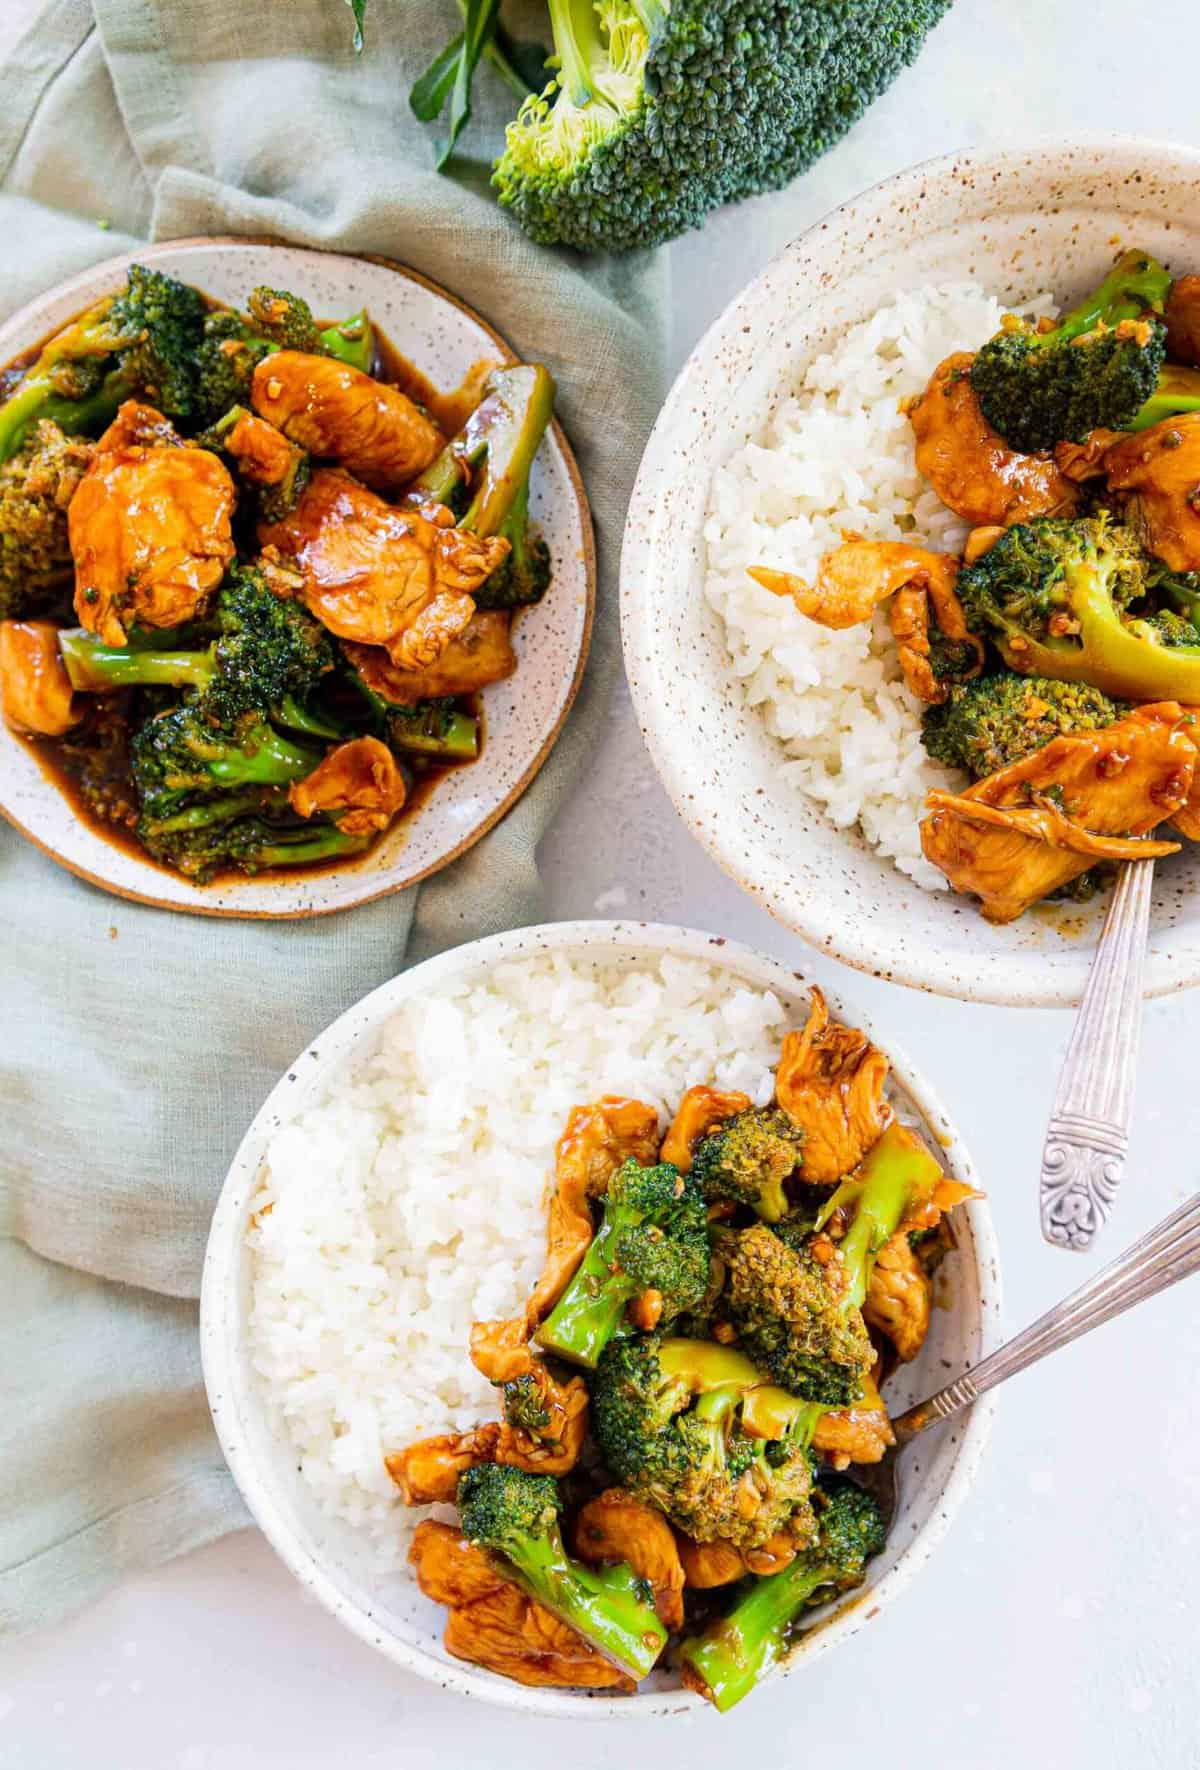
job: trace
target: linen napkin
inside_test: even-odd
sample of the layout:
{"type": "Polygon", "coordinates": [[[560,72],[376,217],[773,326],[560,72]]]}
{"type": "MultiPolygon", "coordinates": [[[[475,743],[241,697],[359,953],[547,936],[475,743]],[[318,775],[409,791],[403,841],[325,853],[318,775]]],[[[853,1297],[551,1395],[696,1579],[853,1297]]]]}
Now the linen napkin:
{"type": "Polygon", "coordinates": [[[458,26],[455,0],[371,0],[366,54],[353,55],[349,10],[330,0],[50,0],[0,73],[0,313],[6,314],[64,276],[143,240],[231,232],[395,257],[467,299],[525,356],[547,362],[560,386],[559,414],[578,455],[597,530],[601,588],[590,665],[578,703],[545,769],[505,821],[451,869],[417,890],[332,918],[296,923],[210,921],[130,904],[77,881],[0,823],[0,1371],[0,1628],[40,1626],[99,1593],[107,1583],[248,1522],[213,1438],[199,1372],[195,1307],[208,1219],[230,1156],[270,1085],[323,1026],[414,957],[540,916],[536,845],[586,756],[618,664],[615,595],[621,525],[637,461],[661,394],[664,259],[583,260],[535,248],[491,200],[487,169],[512,97],[482,69],[472,134],[449,177],[435,173],[430,135],[407,111],[409,84],[458,26]]]}

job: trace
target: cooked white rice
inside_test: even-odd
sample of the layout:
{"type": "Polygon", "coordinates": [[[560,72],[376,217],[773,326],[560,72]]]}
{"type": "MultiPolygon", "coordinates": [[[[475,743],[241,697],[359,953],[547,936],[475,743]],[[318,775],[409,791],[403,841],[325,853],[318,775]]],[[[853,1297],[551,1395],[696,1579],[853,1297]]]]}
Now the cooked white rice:
{"type": "Polygon", "coordinates": [[[402,1566],[413,1524],[427,1511],[400,1506],[382,1457],[424,1435],[463,1429],[496,1414],[496,1392],[472,1367],[466,1351],[472,1321],[516,1314],[540,1268],[545,1236],[544,1203],[558,1137],[571,1107],[614,1092],[656,1104],[664,1125],[687,1086],[712,1081],[768,1102],[781,1039],[791,1019],[775,995],[736,984],[712,965],[671,957],[632,968],[543,956],[495,966],[485,980],[407,1002],[386,1026],[373,1057],[331,1086],[323,1100],[272,1138],[254,1207],[250,1349],[269,1410],[294,1444],[301,1473],[322,1508],[374,1538],[382,1566],[402,1566]]]}
{"type": "MultiPolygon", "coordinates": [[[[1004,308],[978,286],[960,283],[906,293],[845,334],[833,351],[814,360],[797,391],[786,396],[769,416],[763,435],[734,454],[714,478],[706,527],[708,600],[722,618],[730,659],[745,696],[790,757],[782,775],[819,804],[838,827],[859,826],[868,842],[926,889],[946,889],[946,879],[921,856],[918,829],[926,791],[956,778],[928,758],[920,740],[921,704],[903,683],[885,611],[871,623],[839,632],[825,629],[747,577],[747,566],[766,565],[814,580],[821,553],[839,544],[843,528],[876,540],[911,538],[936,550],[957,550],[967,530],[917,474],[910,425],[898,403],[923,389],[936,365],[954,350],[975,347],[998,329],[1004,308]]],[[[1026,312],[1050,311],[1050,297],[1035,297],[1026,312]]]]}

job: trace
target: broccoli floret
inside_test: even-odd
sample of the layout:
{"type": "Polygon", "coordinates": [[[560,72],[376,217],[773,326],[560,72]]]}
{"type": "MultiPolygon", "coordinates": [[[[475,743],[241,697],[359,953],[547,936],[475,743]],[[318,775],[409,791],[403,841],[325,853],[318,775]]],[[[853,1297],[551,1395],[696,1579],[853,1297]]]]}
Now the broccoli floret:
{"type": "Polygon", "coordinates": [[[970,628],[993,639],[1008,666],[1021,674],[1089,684],[1113,698],[1142,702],[1175,699],[1190,705],[1200,698],[1200,633],[1196,645],[1163,646],[1152,633],[1141,633],[1130,609],[1145,598],[1155,579],[1132,534],[1103,515],[1077,519],[1042,519],[1008,529],[982,557],[959,573],[957,588],[970,628]]]}
{"type": "MultiPolygon", "coordinates": [[[[874,1363],[874,1352],[859,1308],[848,1302],[852,1272],[838,1251],[823,1262],[814,1255],[811,1241],[790,1248],[764,1224],[722,1236],[718,1249],[727,1264],[726,1307],[748,1356],[790,1393],[833,1409],[849,1406],[862,1397],[864,1377],[874,1363]]],[[[827,1237],[821,1247],[829,1255],[827,1237]]]]}
{"type": "Polygon", "coordinates": [[[143,815],[138,824],[138,836],[149,853],[200,884],[218,870],[232,869],[252,875],[271,868],[311,865],[363,851],[370,839],[367,835],[349,835],[325,820],[268,821],[261,813],[284,811],[276,795],[255,790],[204,801],[171,815],[157,818],[143,815]]]}
{"type": "Polygon", "coordinates": [[[20,451],[0,464],[0,619],[17,618],[45,610],[59,598],[65,601],[74,576],[67,527],[67,506],[91,458],[91,445],[82,439],[67,437],[57,425],[43,418],[33,427],[20,451]]]}
{"type": "Polygon", "coordinates": [[[655,1289],[660,1295],[666,1321],[696,1306],[708,1291],[710,1256],[705,1202],[697,1181],[668,1162],[644,1168],[631,1158],[611,1176],[604,1199],[602,1221],[577,1272],[537,1334],[542,1346],[571,1362],[593,1370],[603,1350],[620,1325],[628,1303],[641,1292],[655,1289]]]}
{"type": "Polygon", "coordinates": [[[132,745],[132,770],[144,814],[156,823],[182,809],[193,796],[227,795],[231,789],[284,787],[311,774],[322,758],[320,753],[300,747],[278,733],[259,715],[251,711],[227,726],[210,717],[202,702],[182,704],[147,720],[136,733],[132,745]]]}
{"type": "Polygon", "coordinates": [[[512,1426],[535,1435],[543,1433],[550,1425],[551,1415],[543,1386],[534,1374],[527,1373],[502,1384],[502,1407],[505,1420],[512,1426]]]}
{"type": "Polygon", "coordinates": [[[804,1540],[813,1528],[809,1502],[811,1468],[807,1448],[822,1407],[801,1401],[767,1382],[763,1374],[740,1352],[706,1341],[664,1338],[655,1334],[616,1337],[605,1348],[592,1383],[592,1422],[597,1444],[616,1480],[698,1541],[726,1540],[745,1547],[758,1546],[784,1527],[798,1540],[804,1540]]]}
{"type": "Polygon", "coordinates": [[[878,1507],[868,1494],[847,1479],[823,1481],[819,1496],[817,1541],[780,1572],[754,1581],[738,1598],[729,1614],[713,1623],[703,1635],[683,1642],[682,1658],[719,1711],[726,1712],[743,1699],[788,1650],[790,1629],[807,1606],[860,1584],[866,1562],[883,1550],[887,1530],[878,1507]]]}
{"type": "Polygon", "coordinates": [[[692,1172],[706,1200],[727,1199],[749,1206],[768,1223],[783,1218],[789,1207],[785,1185],[802,1161],[803,1131],[778,1107],[748,1109],[725,1121],[699,1143],[693,1153],[692,1172]]]}
{"type": "Polygon", "coordinates": [[[1095,427],[1128,427],[1155,390],[1166,356],[1166,327],[1160,317],[1171,283],[1166,269],[1142,251],[1124,253],[1096,291],[1049,330],[1011,322],[977,352],[970,370],[971,384],[987,420],[1013,447],[1026,453],[1050,449],[1061,440],[1082,441],[1095,427]]]}
{"type": "Polygon", "coordinates": [[[549,0],[557,74],[541,95],[529,96],[507,133],[507,145],[493,172],[500,199],[537,241],[600,252],[658,244],[700,223],[713,208],[786,184],[831,146],[916,54],[926,34],[947,9],[941,0],[675,0],[549,0]]]}
{"type": "Polygon", "coordinates": [[[142,396],[171,418],[185,419],[194,411],[195,355],[201,338],[205,307],[199,291],[159,272],[132,265],[124,289],[92,307],[45,345],[0,409],[0,462],[14,455],[37,419],[49,418],[71,435],[99,429],[111,419],[122,400],[133,394],[142,396]]]}
{"type": "Polygon", "coordinates": [[[472,1543],[491,1551],[528,1594],[635,1679],[646,1677],[666,1644],[667,1632],[656,1615],[644,1585],[626,1564],[606,1569],[591,1569],[570,1559],[563,1544],[560,1525],[561,1501],[555,1480],[490,1462],[468,1470],[459,1478],[457,1500],[463,1534],[472,1543]]]}
{"type": "Polygon", "coordinates": [[[1060,735],[1103,728],[1126,715],[1128,706],[1085,684],[996,672],[954,688],[945,704],[928,708],[923,715],[923,742],[930,755],[944,765],[964,769],[978,781],[1036,752],[1060,735]]]}
{"type": "Polygon", "coordinates": [[[521,487],[509,512],[496,533],[510,542],[510,553],[473,595],[477,606],[486,609],[523,607],[540,601],[550,587],[552,571],[549,549],[543,537],[530,525],[528,511],[528,485],[526,481],[521,487]]]}
{"type": "Polygon", "coordinates": [[[222,309],[206,314],[202,337],[196,352],[196,396],[195,415],[202,425],[214,424],[233,407],[248,404],[254,368],[277,347],[255,332],[249,323],[234,310],[222,309]]]}

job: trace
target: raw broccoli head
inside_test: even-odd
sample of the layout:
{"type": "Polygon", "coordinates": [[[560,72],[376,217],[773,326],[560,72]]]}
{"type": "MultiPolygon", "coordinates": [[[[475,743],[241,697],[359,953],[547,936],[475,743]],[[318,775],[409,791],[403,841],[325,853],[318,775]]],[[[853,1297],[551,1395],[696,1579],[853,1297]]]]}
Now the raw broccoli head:
{"type": "Polygon", "coordinates": [[[67,505],[90,460],[91,446],[85,440],[67,437],[56,424],[42,419],[32,428],[19,452],[0,464],[0,619],[18,618],[44,610],[60,596],[69,603],[68,592],[74,576],[67,527],[67,505]]]}
{"type": "Polygon", "coordinates": [[[1160,317],[1171,282],[1167,270],[1143,252],[1126,252],[1097,290],[1049,331],[1031,325],[1009,324],[978,351],[970,369],[971,384],[987,421],[1015,448],[1026,453],[1052,449],[1059,440],[1082,441],[1095,427],[1123,428],[1130,425],[1156,388],[1166,355],[1166,327],[1160,317]]]}
{"type": "Polygon", "coordinates": [[[612,1174],[604,1199],[601,1223],[579,1268],[537,1335],[542,1346],[571,1362],[593,1369],[605,1346],[620,1327],[628,1304],[641,1292],[657,1291],[666,1321],[696,1306],[708,1291],[710,1255],[706,1206],[697,1181],[666,1162],[645,1169],[631,1158],[612,1174]]]}
{"type": "Polygon", "coordinates": [[[927,31],[946,10],[944,0],[736,0],[555,0],[550,9],[558,73],[544,93],[526,100],[493,173],[500,200],[536,240],[607,252],[660,243],[700,223],[710,210],[745,196],[781,187],[828,149],[916,54],[927,31]]]}
{"type": "Polygon", "coordinates": [[[727,1199],[752,1207],[766,1222],[781,1219],[789,1209],[785,1184],[802,1163],[803,1131],[777,1106],[765,1108],[751,1108],[732,1117],[700,1141],[693,1153],[691,1170],[706,1200],[727,1199]]]}
{"type": "Polygon", "coordinates": [[[1059,735],[1102,728],[1125,716],[1130,708],[1086,684],[997,672],[956,687],[945,704],[928,708],[923,715],[923,741],[931,757],[945,765],[964,769],[978,781],[1039,750],[1059,735]]]}
{"type": "Polygon", "coordinates": [[[592,1387],[593,1429],[603,1457],[617,1480],[698,1541],[727,1540],[746,1547],[759,1545],[785,1526],[800,1539],[812,1528],[808,1502],[812,1472],[807,1449],[817,1411],[765,1384],[764,1376],[742,1354],[708,1342],[665,1339],[656,1334],[612,1339],[601,1358],[592,1387]],[[757,1431],[746,1430],[748,1409],[757,1431]]]}
{"type": "Polygon", "coordinates": [[[845,1266],[826,1238],[818,1245],[829,1256],[823,1264],[814,1254],[811,1240],[799,1248],[789,1246],[762,1223],[722,1237],[718,1248],[727,1265],[726,1306],[748,1356],[788,1392],[832,1409],[850,1406],[863,1396],[863,1379],[874,1363],[874,1354],[860,1310],[848,1304],[845,1266]]]}

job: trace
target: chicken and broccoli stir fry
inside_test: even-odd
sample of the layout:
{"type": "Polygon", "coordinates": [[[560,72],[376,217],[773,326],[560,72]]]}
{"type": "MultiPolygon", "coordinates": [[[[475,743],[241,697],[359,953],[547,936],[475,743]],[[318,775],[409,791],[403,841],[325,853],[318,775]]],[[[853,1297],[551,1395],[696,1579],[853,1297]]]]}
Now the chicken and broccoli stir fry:
{"type": "Polygon", "coordinates": [[[482,739],[477,694],[514,671],[513,614],[548,591],[551,560],[529,517],[530,467],[553,412],[554,384],[540,365],[478,366],[455,435],[389,377],[392,358],[364,312],[323,327],[300,297],[261,286],[242,313],[211,305],[196,288],[134,265],[122,290],[98,303],[0,378],[0,706],[10,727],[36,743],[83,813],[199,883],[226,869],[248,873],[361,853],[443,768],[474,761],[482,739]]]}
{"type": "Polygon", "coordinates": [[[851,534],[822,560],[815,584],[763,567],[751,576],[828,628],[864,622],[885,599],[903,678],[922,704],[924,745],[934,759],[971,777],[959,791],[931,791],[920,836],[925,857],[994,922],[1010,922],[1043,897],[1088,894],[1118,860],[1173,854],[1200,826],[1200,277],[1172,275],[1145,251],[1126,251],[1092,294],[1055,321],[1008,317],[999,333],[975,352],[957,352],[940,364],[923,394],[908,404],[917,467],[944,504],[972,527],[960,557],[928,550],[916,541],[870,541],[851,534]]]}
{"type": "Polygon", "coordinates": [[[918,1356],[930,1323],[933,1270],[954,1240],[946,1215],[971,1192],[945,1175],[925,1144],[896,1118],[886,1096],[888,1060],[861,1032],[834,1023],[815,988],[806,1027],[785,1037],[771,1104],[702,1085],[688,1088],[664,1134],[653,1106],[613,1095],[574,1109],[558,1146],[543,1271],[519,1317],[474,1324],[469,1356],[497,1390],[497,1419],[397,1449],[384,1461],[406,1504],[455,1503],[458,1525],[427,1519],[417,1527],[410,1556],[422,1591],[448,1607],[448,1651],[522,1683],[632,1690],[664,1656],[721,1711],[733,1707],[787,1650],[810,1607],[858,1584],[886,1534],[876,1503],[843,1472],[881,1459],[894,1440],[880,1386],[896,1364],[918,1356]]]}

